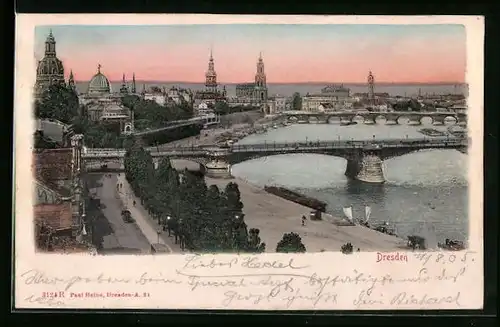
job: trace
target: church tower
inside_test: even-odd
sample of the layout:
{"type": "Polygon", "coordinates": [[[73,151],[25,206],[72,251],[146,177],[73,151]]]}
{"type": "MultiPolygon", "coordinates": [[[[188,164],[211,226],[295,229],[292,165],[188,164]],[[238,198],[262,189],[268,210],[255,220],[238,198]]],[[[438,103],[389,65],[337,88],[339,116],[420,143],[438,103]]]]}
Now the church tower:
{"type": "Polygon", "coordinates": [[[128,92],[128,88],[126,83],[125,74],[123,74],[122,80],[122,84],[120,89],[120,93],[123,94],[127,94],[128,92]]]}
{"type": "Polygon", "coordinates": [[[206,79],[205,83],[206,89],[207,91],[212,92],[217,92],[217,75],[214,66],[214,62],[212,54],[212,50],[210,50],[210,56],[209,60],[208,69],[205,75],[206,79]]]}
{"type": "Polygon", "coordinates": [[[65,85],[64,72],[64,68],[62,62],[57,58],[56,49],[56,42],[51,30],[45,42],[45,54],[43,59],[38,62],[36,78],[35,91],[36,96],[38,96],[51,85],[54,84],[65,85]]]}
{"type": "Polygon", "coordinates": [[[374,86],[375,82],[374,77],[371,71],[369,71],[369,74],[367,79],[368,83],[368,96],[370,103],[371,104],[373,105],[375,101],[374,88],[374,86]]]}
{"type": "Polygon", "coordinates": [[[76,92],[76,87],[74,79],[74,76],[72,71],[71,69],[68,81],[68,88],[76,92]]]}
{"type": "Polygon", "coordinates": [[[131,93],[134,94],[136,93],[136,86],[135,73],[133,73],[132,84],[131,89],[131,93]]]}
{"type": "Polygon", "coordinates": [[[257,64],[257,69],[255,77],[255,92],[254,97],[257,101],[262,102],[267,102],[267,88],[266,77],[264,69],[264,63],[262,58],[262,54],[260,52],[259,58],[257,64]]]}

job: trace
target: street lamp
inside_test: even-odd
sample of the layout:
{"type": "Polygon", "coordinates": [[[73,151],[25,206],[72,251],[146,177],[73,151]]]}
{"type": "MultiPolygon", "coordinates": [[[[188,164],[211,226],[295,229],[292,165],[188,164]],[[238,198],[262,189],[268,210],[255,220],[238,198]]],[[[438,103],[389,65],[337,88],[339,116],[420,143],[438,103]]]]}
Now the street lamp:
{"type": "Polygon", "coordinates": [[[171,223],[170,224],[171,217],[169,216],[167,216],[166,223],[167,227],[166,225],[168,231],[168,235],[170,238],[171,234],[171,227],[170,229],[171,223]]]}
{"type": "Polygon", "coordinates": [[[160,235],[162,231],[160,229],[158,230],[157,231],[157,242],[159,245],[160,241],[160,235]]]}

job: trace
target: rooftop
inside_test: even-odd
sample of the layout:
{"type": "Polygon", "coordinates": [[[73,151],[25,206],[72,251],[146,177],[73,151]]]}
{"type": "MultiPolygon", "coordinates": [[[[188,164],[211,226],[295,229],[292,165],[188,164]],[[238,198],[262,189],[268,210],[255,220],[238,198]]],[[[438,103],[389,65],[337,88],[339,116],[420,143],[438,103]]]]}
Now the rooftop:
{"type": "Polygon", "coordinates": [[[35,220],[38,220],[44,223],[53,229],[57,231],[69,229],[72,227],[72,212],[71,203],[67,202],[59,204],[41,204],[33,206],[34,210],[34,214],[35,220]]]}
{"type": "Polygon", "coordinates": [[[41,149],[34,153],[33,168],[35,175],[44,181],[51,182],[61,180],[67,180],[71,179],[72,173],[72,148],[61,148],[59,149],[41,149]]]}

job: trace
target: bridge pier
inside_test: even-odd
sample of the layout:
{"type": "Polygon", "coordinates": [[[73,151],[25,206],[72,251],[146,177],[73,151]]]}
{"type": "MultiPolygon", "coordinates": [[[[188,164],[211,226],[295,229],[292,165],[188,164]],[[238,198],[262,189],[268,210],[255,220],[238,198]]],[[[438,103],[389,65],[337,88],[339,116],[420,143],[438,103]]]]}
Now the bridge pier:
{"type": "Polygon", "coordinates": [[[382,159],[375,154],[369,153],[371,154],[363,154],[356,158],[347,160],[347,164],[345,174],[347,177],[358,180],[363,182],[377,184],[381,184],[385,182],[385,179],[382,166],[382,159]]]}
{"type": "Polygon", "coordinates": [[[366,116],[364,119],[364,124],[368,125],[372,125],[376,124],[375,117],[373,116],[366,116]]]}
{"type": "Polygon", "coordinates": [[[433,117],[433,125],[444,125],[444,121],[445,117],[444,116],[440,117],[442,116],[435,116],[437,117],[433,117]]]}
{"type": "Polygon", "coordinates": [[[232,178],[231,171],[231,166],[229,163],[227,155],[228,155],[227,151],[215,151],[210,154],[210,160],[204,167],[204,172],[207,177],[216,178],[222,178],[227,179],[232,178]]]}

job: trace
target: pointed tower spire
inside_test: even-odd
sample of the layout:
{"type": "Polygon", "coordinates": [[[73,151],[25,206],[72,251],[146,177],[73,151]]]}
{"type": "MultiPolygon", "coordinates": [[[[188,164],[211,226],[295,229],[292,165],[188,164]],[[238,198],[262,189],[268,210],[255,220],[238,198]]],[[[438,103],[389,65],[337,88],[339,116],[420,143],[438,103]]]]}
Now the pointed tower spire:
{"type": "Polygon", "coordinates": [[[134,95],[136,92],[136,86],[135,73],[133,73],[132,86],[131,91],[134,95]]]}
{"type": "Polygon", "coordinates": [[[54,57],[56,56],[56,42],[51,29],[45,43],[45,56],[54,57]]]}
{"type": "Polygon", "coordinates": [[[207,91],[212,92],[216,92],[217,90],[217,76],[214,65],[214,61],[213,57],[212,48],[210,48],[210,56],[208,65],[208,69],[205,75],[206,79],[205,84],[207,91]]]}
{"type": "Polygon", "coordinates": [[[73,90],[76,90],[75,82],[74,80],[74,76],[72,70],[70,70],[70,73],[68,81],[68,87],[73,90]]]}
{"type": "Polygon", "coordinates": [[[122,80],[122,84],[120,89],[120,93],[125,94],[129,93],[128,92],[128,88],[126,83],[125,74],[123,74],[122,80]]]}

